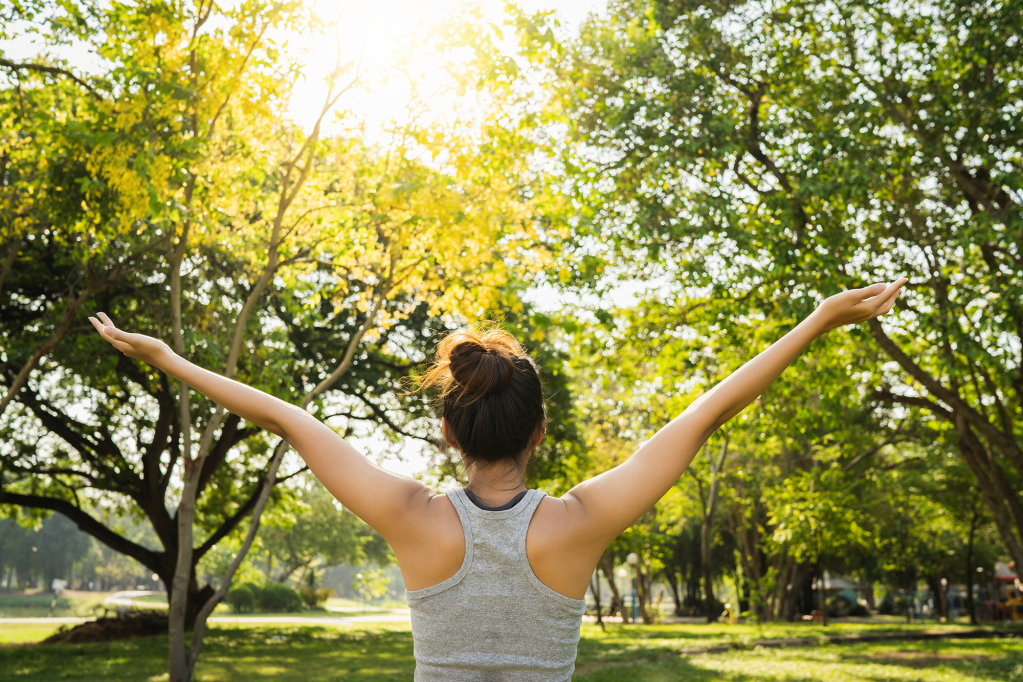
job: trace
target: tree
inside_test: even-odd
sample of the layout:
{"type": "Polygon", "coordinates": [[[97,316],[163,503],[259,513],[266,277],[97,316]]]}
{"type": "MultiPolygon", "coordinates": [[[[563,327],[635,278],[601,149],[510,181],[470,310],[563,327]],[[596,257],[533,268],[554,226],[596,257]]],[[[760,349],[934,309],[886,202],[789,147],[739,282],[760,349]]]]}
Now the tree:
{"type": "Polygon", "coordinates": [[[32,527],[27,528],[12,519],[0,519],[0,579],[5,579],[9,590],[16,582],[22,589],[32,586],[39,586],[47,591],[55,578],[70,581],[73,565],[83,558],[89,550],[90,538],[77,530],[71,522],[62,517],[51,517],[32,527]]]}
{"type": "Polygon", "coordinates": [[[713,589],[713,572],[711,558],[711,552],[713,541],[713,526],[722,471],[728,451],[729,438],[726,432],[718,454],[715,456],[708,448],[704,448],[710,458],[710,479],[705,496],[703,486],[699,486],[702,513],[701,536],[701,563],[703,571],[703,576],[705,600],[705,615],[708,622],[717,621],[716,606],[713,589]]]}
{"type": "Polygon", "coordinates": [[[789,546],[795,559],[812,563],[817,567],[817,583],[820,593],[819,605],[824,625],[828,623],[824,572],[837,553],[852,547],[865,545],[869,537],[863,521],[864,513],[857,500],[843,485],[833,469],[818,474],[789,479],[789,485],[775,489],[769,502],[775,542],[789,546]]]}
{"type": "Polygon", "coordinates": [[[881,365],[872,378],[875,401],[920,408],[953,434],[1011,557],[1023,565],[1023,449],[1020,444],[1021,392],[1021,323],[1019,242],[1020,212],[1020,42],[1023,20],[1014,2],[972,3],[951,0],[907,6],[885,2],[687,3],[620,0],[586,23],[579,38],[556,42],[542,16],[521,24],[518,35],[548,35],[548,50],[518,50],[542,72],[529,77],[545,86],[515,92],[545,112],[532,118],[537,141],[558,125],[568,132],[568,143],[544,147],[564,173],[569,199],[586,208],[564,250],[593,258],[593,243],[603,244],[604,269],[635,277],[637,261],[682,288],[710,287],[719,294],[805,315],[821,297],[851,286],[906,274],[911,281],[894,317],[862,328],[899,370],[881,365]]]}
{"type": "Polygon", "coordinates": [[[267,579],[282,583],[286,582],[294,575],[341,564],[360,565],[368,561],[383,566],[393,561],[389,548],[381,537],[353,514],[343,509],[319,483],[306,475],[301,480],[296,502],[282,513],[278,512],[272,521],[264,525],[259,534],[260,547],[267,553],[267,579]],[[276,573],[273,567],[275,559],[277,566],[276,573]]]}
{"type": "Polygon", "coordinates": [[[177,353],[317,412],[347,434],[365,423],[433,442],[424,422],[430,406],[400,390],[400,380],[425,359],[435,332],[492,307],[503,282],[523,276],[543,257],[530,230],[528,196],[504,177],[499,166],[481,170],[473,137],[436,128],[398,127],[385,147],[366,144],[356,132],[323,139],[320,126],[341,95],[361,81],[360,61],[337,58],[319,118],[308,133],[283,119],[294,70],[270,38],[275,32],[318,24],[302,5],[250,1],[226,9],[206,2],[150,6],[47,5],[45,14],[22,13],[51,44],[71,33],[107,59],[108,72],[80,76],[44,55],[35,63],[2,63],[19,81],[3,89],[10,138],[20,144],[5,198],[8,254],[0,292],[3,400],[0,406],[0,503],[60,512],[110,547],[131,556],[160,576],[170,591],[170,679],[188,680],[201,647],[205,619],[223,596],[252,543],[275,483],[299,472],[297,464],[278,475],[287,447],[153,370],[114,353],[88,332],[84,311],[106,310],[122,325],[166,337],[177,353]],[[130,541],[92,515],[85,499],[111,501],[148,520],[160,541],[158,550],[130,541]],[[249,519],[237,556],[217,585],[199,586],[194,566],[219,542],[249,519]],[[60,115],[40,130],[57,140],[20,141],[30,135],[24,101],[60,115]],[[195,624],[191,644],[184,632],[195,624]]]}
{"type": "Polygon", "coordinates": [[[386,595],[388,586],[390,581],[382,568],[377,568],[371,569],[367,567],[363,569],[354,576],[352,580],[351,587],[366,601],[377,599],[386,595]]]}

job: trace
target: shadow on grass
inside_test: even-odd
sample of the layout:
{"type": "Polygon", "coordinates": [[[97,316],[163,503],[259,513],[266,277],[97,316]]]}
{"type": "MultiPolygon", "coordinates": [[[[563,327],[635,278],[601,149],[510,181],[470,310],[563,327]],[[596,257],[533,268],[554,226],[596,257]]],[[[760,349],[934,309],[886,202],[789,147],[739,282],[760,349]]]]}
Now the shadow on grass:
{"type": "MultiPolygon", "coordinates": [[[[411,679],[414,667],[410,632],[383,628],[352,630],[306,625],[293,627],[268,627],[232,626],[212,628],[207,636],[195,676],[197,682],[240,682],[250,680],[270,680],[286,682],[329,680],[333,682],[379,682],[411,679]]],[[[3,679],[15,679],[21,682],[50,682],[54,680],[101,680],[105,682],[154,682],[166,679],[167,637],[162,636],[125,641],[77,646],[28,646],[0,649],[0,670],[4,671],[3,679]]]]}
{"type": "MultiPolygon", "coordinates": [[[[645,631],[620,626],[603,633],[587,627],[580,645],[576,680],[588,682],[657,682],[673,680],[749,682],[768,679],[777,682],[805,682],[826,678],[869,682],[886,680],[949,681],[972,679],[1023,681],[1023,659],[1020,639],[958,640],[837,645],[779,650],[753,649],[691,657],[679,655],[679,645],[706,646],[723,640],[720,632],[707,632],[704,638],[676,628],[651,628],[645,631]]],[[[310,625],[231,625],[214,626],[209,632],[196,675],[197,682],[297,681],[370,682],[411,681],[414,669],[411,634],[406,624],[345,627],[310,625]]],[[[166,636],[89,645],[0,647],[0,678],[28,682],[50,682],[54,680],[82,680],[110,682],[159,682],[166,679],[166,636]]]]}
{"type": "MultiPolygon", "coordinates": [[[[983,640],[935,641],[893,644],[883,647],[852,647],[840,649],[837,658],[847,665],[863,668],[875,666],[900,669],[925,670],[937,675],[939,671],[946,673],[957,673],[966,677],[1004,681],[1023,682],[1023,641],[1017,638],[983,640]]],[[[864,673],[862,679],[889,680],[890,676],[864,673]]]]}
{"type": "Polygon", "coordinates": [[[612,635],[589,651],[589,661],[580,660],[574,680],[578,682],[658,682],[662,680],[677,680],[747,682],[754,680],[770,680],[774,682],[805,682],[823,679],[863,682],[902,680],[909,682],[954,682],[958,680],[993,680],[1023,682],[1023,650],[1019,639],[1001,639],[871,643],[813,646],[803,648],[734,650],[725,653],[691,656],[680,655],[663,646],[636,648],[626,646],[616,649],[607,645],[615,641],[622,643],[622,638],[612,635]]]}

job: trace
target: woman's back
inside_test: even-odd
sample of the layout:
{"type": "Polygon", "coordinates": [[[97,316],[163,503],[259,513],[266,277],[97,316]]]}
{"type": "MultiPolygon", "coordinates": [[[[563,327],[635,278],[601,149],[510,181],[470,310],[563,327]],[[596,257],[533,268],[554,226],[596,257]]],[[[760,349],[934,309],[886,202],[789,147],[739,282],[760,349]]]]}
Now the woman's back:
{"type": "Polygon", "coordinates": [[[515,680],[547,682],[571,679],[585,601],[564,596],[544,585],[533,572],[526,555],[526,535],[535,510],[545,494],[531,489],[511,508],[495,511],[481,509],[460,489],[447,494],[456,511],[463,529],[465,553],[458,572],[439,584],[406,593],[412,616],[412,627],[417,667],[415,680],[422,682],[438,680],[515,680]]]}

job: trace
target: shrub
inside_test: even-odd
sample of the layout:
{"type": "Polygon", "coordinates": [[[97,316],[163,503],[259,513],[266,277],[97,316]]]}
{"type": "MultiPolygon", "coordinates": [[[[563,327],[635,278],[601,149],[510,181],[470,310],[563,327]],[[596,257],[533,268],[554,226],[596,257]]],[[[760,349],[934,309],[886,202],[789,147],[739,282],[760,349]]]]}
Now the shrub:
{"type": "Polygon", "coordinates": [[[325,588],[319,589],[307,586],[303,586],[299,590],[300,595],[307,608],[312,609],[321,608],[330,596],[331,590],[325,588]]]}
{"type": "Polygon", "coordinates": [[[261,596],[261,603],[264,610],[270,612],[291,612],[300,611],[302,607],[302,599],[298,593],[292,588],[286,585],[270,582],[263,588],[261,596]]]}
{"type": "Polygon", "coordinates": [[[225,601],[237,612],[243,612],[252,611],[260,600],[261,588],[257,585],[250,583],[243,583],[229,590],[225,601]]]}

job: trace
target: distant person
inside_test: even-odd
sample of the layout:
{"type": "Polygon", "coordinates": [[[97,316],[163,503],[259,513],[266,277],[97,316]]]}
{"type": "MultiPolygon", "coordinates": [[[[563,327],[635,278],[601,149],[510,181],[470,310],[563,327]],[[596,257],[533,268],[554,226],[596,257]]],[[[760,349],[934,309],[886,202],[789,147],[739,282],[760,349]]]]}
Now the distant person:
{"type": "Polygon", "coordinates": [[[145,361],[199,391],[237,415],[287,440],[336,499],[378,531],[392,547],[408,589],[417,681],[560,682],[572,678],[587,585],[603,550],[674,485],[712,433],[757,398],[811,342],[833,328],[874,318],[890,310],[905,280],[834,295],[779,341],[695,401],[622,464],[577,485],[559,499],[524,487],[526,464],[547,430],[543,391],[536,365],[508,333],[495,329],[467,329],[450,334],[439,344],[436,361],[420,386],[442,389],[441,431],[448,444],[460,453],[469,480],[466,488],[438,495],[419,481],[381,469],[307,411],[193,365],[156,339],[118,330],[104,313],[91,321],[103,337],[128,356],[145,361]]]}

